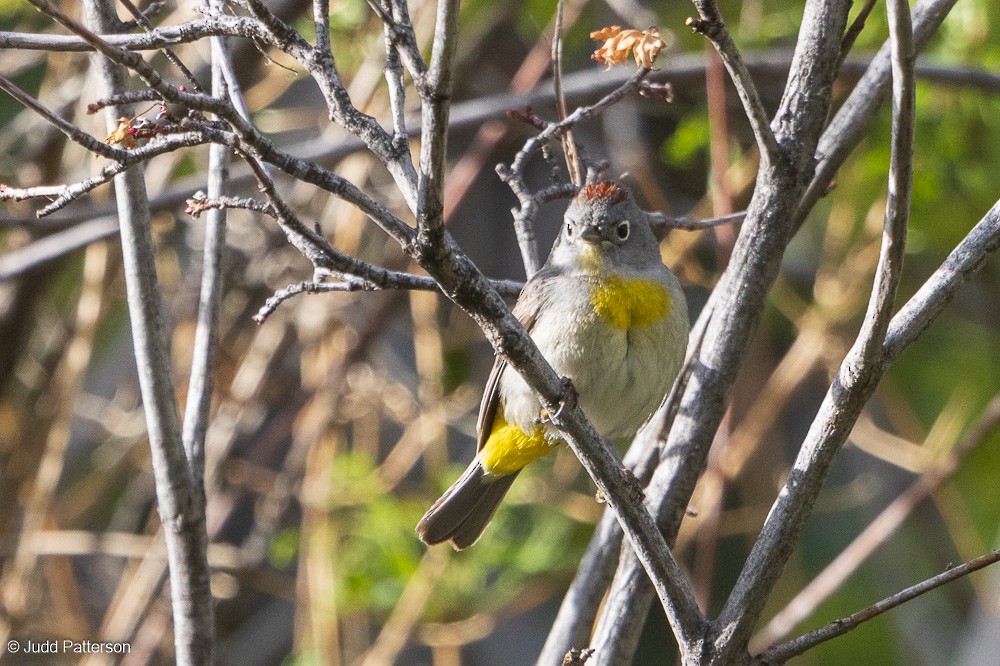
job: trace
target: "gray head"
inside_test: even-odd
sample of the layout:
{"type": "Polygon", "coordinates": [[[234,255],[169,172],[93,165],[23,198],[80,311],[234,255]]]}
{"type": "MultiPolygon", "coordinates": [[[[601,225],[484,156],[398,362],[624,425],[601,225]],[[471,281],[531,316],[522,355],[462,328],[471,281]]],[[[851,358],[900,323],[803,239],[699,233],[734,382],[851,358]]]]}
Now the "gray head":
{"type": "Polygon", "coordinates": [[[661,263],[657,241],[650,226],[647,214],[637,206],[629,191],[618,183],[602,181],[588,184],[579,191],[566,211],[562,230],[549,259],[551,265],[580,270],[587,273],[634,271],[661,263]]]}

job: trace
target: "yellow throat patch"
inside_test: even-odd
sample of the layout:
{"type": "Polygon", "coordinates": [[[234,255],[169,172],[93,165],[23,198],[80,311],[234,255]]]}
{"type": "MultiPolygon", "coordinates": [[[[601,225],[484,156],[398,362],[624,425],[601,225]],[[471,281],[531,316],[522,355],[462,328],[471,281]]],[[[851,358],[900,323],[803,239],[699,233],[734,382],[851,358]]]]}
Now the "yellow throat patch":
{"type": "Polygon", "coordinates": [[[490,435],[479,454],[482,466],[490,475],[503,476],[515,472],[551,451],[554,443],[546,439],[541,425],[534,428],[527,434],[518,426],[505,421],[501,407],[497,412],[490,435]]]}
{"type": "Polygon", "coordinates": [[[617,276],[608,276],[603,278],[599,284],[592,289],[590,300],[597,314],[613,327],[620,330],[649,326],[664,317],[670,312],[672,305],[671,297],[666,287],[658,281],[650,278],[636,279],[628,279],[617,276]]]}

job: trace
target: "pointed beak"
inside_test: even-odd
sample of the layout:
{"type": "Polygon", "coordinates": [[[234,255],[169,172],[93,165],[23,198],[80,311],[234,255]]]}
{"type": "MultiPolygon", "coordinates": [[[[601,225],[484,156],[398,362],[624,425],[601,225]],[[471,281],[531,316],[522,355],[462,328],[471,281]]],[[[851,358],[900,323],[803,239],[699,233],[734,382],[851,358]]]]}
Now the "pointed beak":
{"type": "Polygon", "coordinates": [[[579,235],[579,238],[591,244],[598,244],[604,239],[600,231],[597,226],[588,225],[583,228],[579,235]]]}

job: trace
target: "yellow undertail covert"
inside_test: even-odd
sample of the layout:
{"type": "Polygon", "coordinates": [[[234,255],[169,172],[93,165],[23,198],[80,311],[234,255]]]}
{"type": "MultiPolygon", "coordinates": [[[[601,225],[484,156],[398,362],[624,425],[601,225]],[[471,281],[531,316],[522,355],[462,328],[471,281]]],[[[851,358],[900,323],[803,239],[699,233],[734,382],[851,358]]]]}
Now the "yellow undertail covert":
{"type": "Polygon", "coordinates": [[[672,306],[670,295],[666,287],[655,279],[625,279],[618,276],[608,276],[601,280],[600,284],[593,288],[591,295],[591,302],[596,312],[613,327],[620,330],[645,327],[659,320],[668,314],[672,306]]]}
{"type": "Polygon", "coordinates": [[[540,426],[533,429],[530,434],[526,434],[517,425],[506,423],[502,408],[498,408],[490,435],[480,454],[480,461],[484,469],[491,475],[502,476],[516,472],[531,462],[543,456],[551,450],[553,442],[546,439],[540,426]]]}
{"type": "MultiPolygon", "coordinates": [[[[623,330],[648,326],[669,314],[672,304],[668,289],[658,281],[651,279],[626,279],[616,276],[604,277],[600,284],[592,289],[591,301],[596,313],[616,329],[623,330]]],[[[530,433],[526,433],[517,426],[506,421],[501,407],[497,412],[490,434],[480,454],[480,461],[486,471],[494,476],[503,476],[517,471],[550,451],[553,442],[545,438],[542,427],[535,427],[530,433]]]]}

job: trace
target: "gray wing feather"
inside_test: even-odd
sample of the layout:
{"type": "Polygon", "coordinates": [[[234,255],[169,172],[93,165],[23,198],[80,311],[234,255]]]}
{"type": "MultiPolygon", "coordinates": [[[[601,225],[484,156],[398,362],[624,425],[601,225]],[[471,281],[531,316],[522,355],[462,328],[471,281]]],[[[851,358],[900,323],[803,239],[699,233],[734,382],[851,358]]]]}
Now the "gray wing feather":
{"type": "MultiPolygon", "coordinates": [[[[551,280],[563,274],[563,269],[551,266],[545,266],[534,275],[526,284],[513,308],[512,312],[529,334],[537,319],[537,315],[550,294],[545,288],[551,280]]],[[[497,356],[485,387],[477,422],[477,452],[483,448],[490,434],[499,404],[499,383],[507,361],[501,356],[497,356]]]]}

